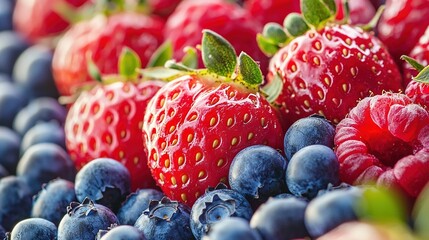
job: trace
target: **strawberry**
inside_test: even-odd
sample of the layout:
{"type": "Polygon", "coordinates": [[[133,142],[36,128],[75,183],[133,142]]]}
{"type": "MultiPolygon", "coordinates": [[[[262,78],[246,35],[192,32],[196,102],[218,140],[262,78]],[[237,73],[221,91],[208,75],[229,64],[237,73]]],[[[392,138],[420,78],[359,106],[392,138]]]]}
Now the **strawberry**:
{"type": "MultiPolygon", "coordinates": [[[[213,0],[197,1],[189,0],[181,2],[176,9],[168,19],[164,31],[165,38],[172,41],[174,48],[174,57],[178,59],[182,58],[184,54],[184,48],[188,46],[195,46],[200,43],[202,29],[209,29],[218,33],[227,39],[234,47],[238,52],[243,51],[249,54],[253,58],[258,61],[263,72],[266,72],[268,65],[268,58],[258,49],[256,39],[257,34],[263,27],[256,21],[243,9],[239,5],[223,0],[213,0]]],[[[198,66],[203,67],[201,58],[198,66]]]]}
{"type": "Polygon", "coordinates": [[[413,102],[419,104],[427,110],[429,110],[429,72],[429,67],[425,67],[416,60],[407,56],[402,56],[401,58],[414,67],[414,71],[417,73],[408,84],[405,90],[405,94],[412,99],[413,102]]]}
{"type": "Polygon", "coordinates": [[[70,6],[70,10],[77,10],[77,8],[82,6],[86,3],[90,3],[92,0],[39,0],[35,1],[21,0],[16,0],[16,3],[13,15],[13,21],[15,29],[30,42],[39,42],[46,38],[52,37],[59,34],[65,30],[70,24],[67,19],[63,18],[55,9],[62,4],[66,4],[70,6]]]}
{"type": "MultiPolygon", "coordinates": [[[[294,12],[296,13],[300,13],[300,0],[250,0],[246,2],[244,6],[250,14],[262,24],[266,24],[272,22],[283,24],[284,16],[294,12]]],[[[350,19],[352,23],[356,24],[360,23],[364,24],[369,22],[375,14],[375,9],[371,4],[370,0],[355,0],[353,1],[349,1],[350,13],[350,19]]],[[[343,4],[344,0],[336,0],[338,11],[335,19],[341,20],[345,17],[343,12],[343,4]]]]}
{"type": "Polygon", "coordinates": [[[346,24],[339,24],[330,20],[335,16],[335,4],[334,0],[326,1],[328,5],[323,4],[322,1],[302,0],[303,16],[295,14],[287,17],[285,21],[287,32],[293,36],[288,36],[280,25],[267,24],[263,33],[258,36],[258,40],[262,49],[268,54],[275,54],[271,60],[267,77],[268,83],[264,89],[273,103],[277,106],[282,116],[285,131],[294,122],[299,119],[316,113],[322,115],[335,124],[345,117],[349,110],[355,106],[358,100],[370,95],[381,93],[385,91],[398,91],[402,89],[400,72],[386,49],[378,39],[369,33],[358,27],[346,24]],[[312,25],[307,26],[306,22],[312,25]]]}
{"type": "Polygon", "coordinates": [[[162,35],[163,21],[153,16],[147,16],[133,12],[124,12],[107,16],[99,14],[90,19],[78,23],[68,30],[58,43],[54,53],[52,65],[55,82],[61,95],[68,96],[72,94],[76,89],[86,82],[91,81],[91,78],[87,72],[87,60],[90,56],[104,74],[112,74],[116,73],[116,67],[119,55],[124,46],[131,48],[138,54],[144,67],[146,66],[152,54],[161,44],[164,40],[162,35]]]}
{"type": "Polygon", "coordinates": [[[148,0],[147,3],[148,4],[150,9],[153,14],[166,18],[174,11],[177,6],[181,1],[182,0],[148,0]]]}
{"type": "MultiPolygon", "coordinates": [[[[104,76],[105,80],[114,81],[113,83],[105,84],[98,83],[91,90],[82,92],[69,110],[65,124],[66,145],[69,153],[77,168],[80,169],[88,163],[96,158],[105,157],[112,158],[124,164],[128,169],[131,175],[132,189],[155,187],[154,182],[149,171],[141,133],[141,129],[144,113],[148,102],[164,83],[160,81],[141,81],[131,74],[131,78],[123,80],[124,76],[104,76]]],[[[130,50],[123,51],[123,56],[131,54],[130,50]]],[[[131,66],[131,73],[135,73],[131,66]]],[[[121,64],[130,64],[125,61],[121,64]]]]}
{"type": "MultiPolygon", "coordinates": [[[[425,32],[420,38],[418,43],[413,48],[409,54],[409,58],[410,57],[414,59],[419,63],[424,66],[429,65],[429,27],[428,27],[425,32]]],[[[407,86],[412,80],[413,76],[417,75],[419,71],[407,62],[404,62],[403,67],[403,78],[404,86],[407,86]]]]}
{"type": "Polygon", "coordinates": [[[359,102],[357,106],[351,110],[347,118],[343,119],[337,126],[334,139],[336,152],[340,165],[340,176],[342,181],[353,184],[359,184],[376,181],[380,185],[396,188],[403,191],[408,197],[415,198],[429,181],[429,113],[422,107],[414,103],[406,95],[397,93],[388,93],[365,98],[359,102]]]}
{"type": "Polygon", "coordinates": [[[231,45],[219,35],[209,30],[205,30],[203,35],[202,48],[202,56],[207,69],[193,70],[188,68],[188,72],[168,83],[158,91],[156,95],[149,101],[144,118],[143,131],[152,175],[165,194],[170,198],[181,201],[191,206],[198,197],[210,186],[215,186],[220,182],[226,183],[230,165],[235,155],[241,150],[251,145],[264,144],[280,150],[283,145],[283,138],[280,123],[275,112],[268,102],[258,91],[258,86],[262,81],[262,74],[256,63],[244,51],[240,54],[237,67],[237,58],[231,45]]]}
{"type": "Polygon", "coordinates": [[[424,33],[429,23],[429,18],[423,17],[429,15],[429,1],[425,0],[387,0],[385,10],[378,24],[378,36],[382,42],[386,45],[395,60],[399,65],[403,65],[400,60],[400,56],[406,54],[408,55],[414,46],[418,43],[419,39],[424,33]]]}

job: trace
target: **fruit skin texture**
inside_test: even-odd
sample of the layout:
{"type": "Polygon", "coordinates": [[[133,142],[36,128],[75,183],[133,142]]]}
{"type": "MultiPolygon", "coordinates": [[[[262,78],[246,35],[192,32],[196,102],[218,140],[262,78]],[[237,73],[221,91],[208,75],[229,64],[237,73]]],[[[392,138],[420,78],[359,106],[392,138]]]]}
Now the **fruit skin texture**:
{"type": "MultiPolygon", "coordinates": [[[[412,49],[408,56],[414,59],[419,63],[424,66],[428,66],[429,64],[429,26],[421,37],[418,42],[412,49]]],[[[404,86],[408,87],[408,83],[412,82],[412,78],[416,76],[419,72],[409,64],[407,62],[403,62],[403,78],[404,86]]]]}
{"type": "Polygon", "coordinates": [[[115,14],[108,17],[101,15],[96,15],[92,19],[78,23],[68,30],[58,43],[54,53],[52,66],[55,83],[61,95],[69,96],[84,83],[92,80],[87,71],[87,57],[91,57],[94,62],[102,73],[107,75],[117,73],[118,58],[124,46],[131,48],[139,55],[143,67],[147,64],[149,59],[153,53],[163,41],[162,31],[164,24],[162,20],[152,16],[146,16],[141,14],[128,12],[115,14]]]}
{"type": "Polygon", "coordinates": [[[429,18],[421,17],[429,15],[429,2],[426,0],[387,0],[385,10],[378,24],[378,36],[382,42],[386,45],[395,60],[401,65],[400,56],[404,54],[408,54],[417,43],[419,39],[424,33],[429,23],[429,18]]]}
{"type": "Polygon", "coordinates": [[[146,240],[146,239],[141,231],[134,227],[126,225],[122,225],[115,227],[107,232],[105,235],[100,238],[100,240],[114,240],[118,239],[119,240],[125,239],[132,240],[146,240]]]}
{"type": "Polygon", "coordinates": [[[401,76],[397,67],[387,51],[379,40],[369,33],[364,32],[361,28],[345,25],[334,25],[329,25],[318,31],[310,30],[304,35],[296,38],[283,48],[278,51],[271,60],[269,73],[267,77],[270,82],[278,75],[283,83],[282,91],[274,103],[279,107],[285,131],[294,122],[299,119],[315,113],[322,115],[335,124],[345,117],[351,108],[355,106],[357,101],[372,94],[378,94],[384,91],[398,91],[403,89],[401,82],[401,76]]]}
{"type": "MultiPolygon", "coordinates": [[[[15,29],[29,41],[34,43],[40,41],[44,38],[51,37],[56,35],[63,31],[69,26],[69,22],[59,15],[55,10],[55,5],[62,2],[59,0],[40,0],[36,1],[16,0],[16,4],[13,15],[13,22],[15,29]]],[[[65,2],[69,4],[72,7],[76,8],[83,5],[91,0],[66,0],[65,2]]]]}
{"type": "Polygon", "coordinates": [[[218,222],[213,225],[207,235],[203,236],[203,240],[232,240],[239,239],[256,240],[260,240],[262,239],[258,232],[254,229],[250,228],[249,222],[247,220],[237,217],[230,217],[218,222]]]}
{"type": "Polygon", "coordinates": [[[410,97],[413,102],[418,104],[428,110],[429,108],[429,84],[415,81],[411,81],[407,86],[405,90],[405,94],[409,97],[410,97]]]}
{"type": "MultiPolygon", "coordinates": [[[[243,9],[237,5],[224,0],[209,0],[207,1],[183,1],[172,14],[167,21],[164,31],[165,38],[171,40],[174,47],[174,58],[179,60],[184,56],[183,48],[189,46],[194,47],[200,43],[203,29],[209,29],[214,31],[221,35],[231,43],[238,53],[243,51],[250,55],[255,61],[259,61],[262,72],[267,72],[269,59],[259,49],[256,40],[257,33],[262,30],[262,26],[255,20],[243,9]]],[[[199,67],[204,66],[200,58],[199,67]]]]}
{"type": "Polygon", "coordinates": [[[335,149],[340,165],[340,177],[342,181],[352,184],[358,184],[370,181],[384,186],[396,188],[405,192],[407,197],[415,197],[419,194],[423,187],[429,180],[429,139],[428,135],[429,113],[422,107],[413,103],[406,95],[389,93],[365,98],[354,108],[350,112],[348,116],[337,125],[335,139],[335,149]]]}
{"type": "Polygon", "coordinates": [[[11,233],[10,239],[29,239],[38,240],[57,239],[57,227],[51,222],[45,219],[41,218],[30,218],[19,222],[13,229],[11,233]]]}
{"type": "Polygon", "coordinates": [[[165,84],[150,101],[145,114],[143,128],[144,138],[149,159],[149,167],[154,178],[165,194],[170,198],[182,201],[190,205],[210,186],[215,186],[220,182],[226,182],[230,165],[235,155],[241,150],[251,145],[264,144],[277,149],[282,149],[281,127],[275,112],[268,102],[258,93],[250,92],[242,86],[232,82],[216,82],[210,76],[186,75],[165,84]]]}
{"type": "Polygon", "coordinates": [[[148,168],[145,150],[142,144],[143,138],[141,134],[141,128],[144,114],[147,104],[164,83],[160,81],[144,81],[139,83],[125,82],[120,81],[106,85],[98,85],[89,91],[83,92],[70,109],[65,122],[66,142],[67,149],[77,168],[80,169],[95,158],[103,157],[107,157],[115,159],[124,164],[130,172],[132,180],[132,189],[154,187],[155,185],[148,168]]]}

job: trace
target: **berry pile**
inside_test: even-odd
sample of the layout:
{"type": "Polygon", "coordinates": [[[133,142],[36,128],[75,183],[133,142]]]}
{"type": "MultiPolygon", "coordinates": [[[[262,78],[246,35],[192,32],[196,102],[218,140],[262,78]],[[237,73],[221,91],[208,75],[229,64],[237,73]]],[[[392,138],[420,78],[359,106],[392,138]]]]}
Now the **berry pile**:
{"type": "Polygon", "coordinates": [[[152,0],[148,1],[130,0],[1,0],[0,5],[0,239],[17,240],[75,239],[184,240],[342,239],[429,239],[429,21],[424,17],[429,11],[427,0],[348,1],[344,0],[152,0]]]}

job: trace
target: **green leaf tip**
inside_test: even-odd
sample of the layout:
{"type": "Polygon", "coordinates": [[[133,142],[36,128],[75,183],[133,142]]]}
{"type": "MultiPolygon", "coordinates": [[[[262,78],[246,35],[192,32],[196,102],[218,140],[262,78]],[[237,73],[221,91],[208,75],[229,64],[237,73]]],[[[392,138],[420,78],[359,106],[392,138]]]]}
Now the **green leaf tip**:
{"type": "Polygon", "coordinates": [[[128,78],[134,78],[138,75],[138,71],[137,70],[141,68],[141,61],[139,57],[135,51],[127,47],[124,47],[119,57],[118,67],[118,71],[120,75],[125,77],[128,78]]]}
{"type": "Polygon", "coordinates": [[[205,66],[209,71],[224,77],[231,77],[235,70],[237,64],[237,60],[236,53],[234,49],[230,43],[220,35],[210,30],[203,30],[202,47],[202,58],[205,66]]]}
{"type": "Polygon", "coordinates": [[[150,59],[147,65],[147,68],[163,66],[168,60],[172,59],[173,55],[173,47],[171,41],[167,40],[157,48],[157,49],[153,54],[150,59]]]}
{"type": "Polygon", "coordinates": [[[267,56],[270,57],[274,55],[280,48],[277,44],[272,41],[264,36],[262,34],[258,33],[256,38],[259,49],[267,56]]]}
{"type": "Polygon", "coordinates": [[[290,35],[296,37],[302,35],[310,29],[306,22],[305,21],[302,15],[297,13],[289,13],[285,19],[283,24],[286,29],[290,35]]]}
{"type": "Polygon", "coordinates": [[[419,72],[421,72],[425,67],[417,61],[417,60],[406,55],[403,55],[399,58],[402,60],[406,61],[408,63],[415,69],[419,72]]]}
{"type": "Polygon", "coordinates": [[[334,0],[300,0],[301,7],[301,11],[304,18],[306,22],[313,26],[317,28],[324,23],[330,19],[335,17],[336,11],[336,4],[334,0]]]}
{"type": "Polygon", "coordinates": [[[253,60],[249,55],[244,52],[241,52],[239,56],[239,60],[238,64],[239,72],[244,82],[252,87],[255,86],[259,86],[263,81],[263,76],[258,63],[253,60]]]}
{"type": "Polygon", "coordinates": [[[273,79],[261,89],[264,94],[266,95],[266,99],[271,103],[273,103],[279,96],[283,90],[283,88],[284,84],[281,76],[278,73],[274,75],[273,79]]]}
{"type": "Polygon", "coordinates": [[[185,55],[183,56],[181,60],[182,64],[189,68],[194,69],[198,68],[198,58],[197,49],[193,47],[189,47],[189,46],[184,48],[185,55]]]}
{"type": "Polygon", "coordinates": [[[87,56],[87,66],[88,74],[95,80],[99,82],[102,82],[102,77],[100,71],[98,67],[92,59],[91,57],[87,56]]]}
{"type": "Polygon", "coordinates": [[[429,66],[427,66],[422,70],[420,71],[418,75],[413,78],[413,80],[419,82],[428,84],[429,82],[429,66]]]}
{"type": "Polygon", "coordinates": [[[288,37],[282,26],[280,24],[272,22],[270,22],[265,25],[263,29],[262,35],[266,38],[277,44],[279,44],[283,43],[287,41],[288,37]]]}

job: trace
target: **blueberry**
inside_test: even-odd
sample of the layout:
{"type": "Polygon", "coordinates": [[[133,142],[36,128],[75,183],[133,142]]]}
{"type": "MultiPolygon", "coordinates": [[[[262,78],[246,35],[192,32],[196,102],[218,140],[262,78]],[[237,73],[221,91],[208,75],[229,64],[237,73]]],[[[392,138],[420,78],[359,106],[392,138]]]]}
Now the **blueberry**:
{"type": "Polygon", "coordinates": [[[6,231],[0,224],[0,239],[6,239],[6,231]]]}
{"type": "Polygon", "coordinates": [[[0,83],[5,82],[12,83],[13,81],[11,77],[11,76],[8,75],[3,73],[0,73],[0,83]]]}
{"type": "Polygon", "coordinates": [[[136,222],[134,226],[141,231],[142,231],[147,240],[167,240],[171,239],[180,240],[190,240],[194,239],[190,227],[190,209],[185,205],[176,201],[171,201],[169,198],[165,197],[158,201],[151,201],[148,209],[143,212],[136,222]]]}
{"type": "Polygon", "coordinates": [[[7,1],[4,0],[0,1],[0,32],[3,31],[12,30],[13,28],[13,23],[12,18],[13,14],[14,6],[11,1],[7,1]]]}
{"type": "Polygon", "coordinates": [[[311,201],[308,205],[305,215],[305,223],[311,237],[317,238],[345,222],[357,220],[355,209],[357,202],[361,199],[362,193],[361,189],[357,188],[350,188],[346,189],[340,189],[333,191],[327,192],[311,201]]]}
{"type": "Polygon", "coordinates": [[[57,98],[59,94],[53,79],[52,70],[52,60],[53,54],[51,50],[47,47],[39,45],[34,45],[25,50],[17,59],[13,71],[13,78],[18,84],[24,88],[31,98],[44,97],[48,97],[57,98]]]}
{"type": "Polygon", "coordinates": [[[8,231],[12,230],[15,224],[24,219],[28,218],[30,215],[32,204],[32,194],[30,188],[25,180],[15,176],[10,176],[0,179],[0,224],[8,231]]]}
{"type": "Polygon", "coordinates": [[[14,227],[12,231],[10,240],[49,240],[57,240],[57,227],[51,222],[45,219],[41,218],[30,218],[21,221],[14,227]]]}
{"type": "Polygon", "coordinates": [[[66,150],[65,141],[65,137],[64,128],[57,123],[59,122],[53,121],[48,122],[41,122],[37,124],[33,127],[23,136],[20,148],[21,155],[30,147],[36,144],[41,143],[52,143],[57,145],[66,150]]]}
{"type": "Polygon", "coordinates": [[[250,226],[258,231],[264,239],[276,240],[303,238],[308,236],[304,221],[305,211],[308,202],[297,198],[291,197],[292,198],[276,199],[272,198],[258,208],[250,221],[250,226]]]}
{"type": "Polygon", "coordinates": [[[241,218],[235,217],[230,217],[222,220],[214,224],[207,235],[202,238],[204,240],[237,240],[241,239],[252,240],[263,240],[259,234],[256,230],[251,228],[248,221],[241,218]]]}
{"type": "Polygon", "coordinates": [[[318,197],[324,194],[329,192],[334,191],[341,189],[347,189],[355,187],[351,185],[346,183],[342,183],[336,186],[335,186],[332,184],[328,184],[328,185],[326,189],[319,190],[317,197],[318,197]]]}
{"type": "Polygon", "coordinates": [[[8,128],[4,127],[0,127],[0,164],[11,174],[15,174],[17,165],[20,158],[19,151],[21,140],[20,136],[14,131],[8,128]]]}
{"type": "Polygon", "coordinates": [[[65,150],[59,146],[51,143],[41,143],[32,146],[26,151],[19,161],[17,168],[17,176],[22,176],[29,184],[34,194],[41,190],[43,184],[48,182],[56,178],[62,178],[67,180],[74,181],[75,175],[75,169],[74,164],[65,150]]]}
{"type": "Polygon", "coordinates": [[[209,189],[205,194],[198,198],[192,207],[191,214],[191,228],[195,238],[200,239],[208,232],[213,224],[223,219],[230,217],[239,217],[248,220],[250,219],[253,213],[250,203],[246,200],[244,196],[233,190],[227,189],[225,185],[220,184],[214,189],[209,189]]]}
{"type": "Polygon", "coordinates": [[[130,174],[127,168],[122,164],[114,159],[106,158],[99,158],[90,162],[81,169],[76,175],[75,188],[76,195],[78,200],[81,201],[85,198],[88,197],[97,203],[108,207],[114,211],[118,210],[122,201],[123,201],[130,192],[130,174]]]}
{"type": "Polygon", "coordinates": [[[239,152],[233,159],[229,172],[229,183],[232,189],[245,196],[250,202],[254,202],[255,200],[264,201],[270,197],[286,191],[285,183],[285,179],[284,179],[287,163],[283,156],[277,151],[269,146],[259,145],[254,145],[246,148],[239,152]]]}
{"type": "Polygon", "coordinates": [[[61,105],[60,105],[56,99],[47,97],[42,97],[32,100],[26,107],[19,111],[15,118],[13,123],[13,127],[19,134],[23,135],[31,128],[40,122],[53,121],[57,121],[63,127],[66,116],[66,109],[61,105]]]}
{"type": "Polygon", "coordinates": [[[117,216],[120,223],[124,225],[134,225],[136,221],[140,216],[143,212],[145,210],[149,207],[149,205],[152,200],[157,201],[161,200],[165,194],[157,190],[153,189],[141,189],[134,192],[127,196],[126,200],[122,204],[122,205],[118,211],[117,216]]]}
{"type": "Polygon", "coordinates": [[[121,225],[123,226],[118,226],[113,228],[103,235],[99,240],[146,240],[145,236],[144,236],[142,231],[141,231],[135,227],[127,225],[121,225]]]}
{"type": "Polygon", "coordinates": [[[24,50],[28,48],[28,43],[17,33],[10,31],[2,31],[0,34],[0,73],[4,73],[10,75],[12,75],[14,65],[16,61],[19,56],[24,50]]]}
{"type": "Polygon", "coordinates": [[[53,180],[48,183],[43,185],[42,189],[33,199],[33,205],[31,215],[33,217],[37,217],[46,219],[58,226],[62,218],[67,212],[67,207],[71,202],[76,201],[76,197],[74,189],[74,183],[63,179],[58,178],[53,180]]]}
{"type": "Polygon", "coordinates": [[[284,138],[284,148],[286,157],[289,161],[294,154],[304,147],[306,146],[318,144],[333,148],[334,142],[335,129],[333,125],[323,117],[316,115],[312,115],[312,116],[300,119],[293,123],[289,129],[288,129],[284,138]]]}
{"type": "Polygon", "coordinates": [[[7,170],[0,164],[0,179],[5,177],[8,176],[9,176],[9,174],[7,170]]]}
{"type": "Polygon", "coordinates": [[[330,148],[323,145],[311,145],[303,148],[294,155],[290,161],[286,171],[286,181],[289,191],[295,195],[304,197],[310,199],[314,198],[317,194],[319,190],[325,189],[330,183],[336,186],[339,182],[339,163],[334,151],[330,148]]]}
{"type": "Polygon", "coordinates": [[[82,203],[72,202],[67,208],[67,212],[62,219],[58,227],[58,239],[63,240],[94,240],[99,230],[106,229],[113,224],[119,224],[117,218],[113,212],[108,208],[102,205],[96,204],[91,200],[86,197],[82,203]]]}
{"type": "Polygon", "coordinates": [[[11,128],[13,127],[13,122],[16,116],[20,110],[27,106],[28,102],[28,98],[25,93],[25,91],[14,83],[10,82],[2,81],[4,82],[0,82],[0,126],[5,126],[11,128]]]}

